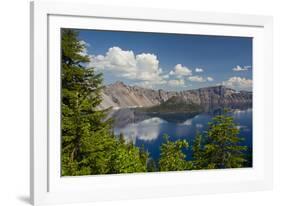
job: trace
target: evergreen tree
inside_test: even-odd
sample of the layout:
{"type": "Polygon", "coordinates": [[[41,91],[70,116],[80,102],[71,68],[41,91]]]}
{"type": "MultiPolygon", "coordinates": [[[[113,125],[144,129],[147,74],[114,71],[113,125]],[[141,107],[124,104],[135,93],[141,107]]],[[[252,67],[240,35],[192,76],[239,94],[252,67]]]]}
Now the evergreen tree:
{"type": "Polygon", "coordinates": [[[199,134],[196,136],[193,148],[194,169],[203,169],[226,168],[236,168],[243,167],[243,165],[246,161],[244,155],[244,153],[247,148],[246,146],[241,146],[240,144],[243,139],[238,137],[239,131],[231,116],[228,116],[226,112],[224,114],[216,116],[209,124],[209,128],[204,138],[199,134]]]}
{"type": "Polygon", "coordinates": [[[188,148],[188,142],[185,140],[170,141],[168,135],[165,135],[164,138],[165,138],[165,142],[161,144],[160,150],[161,150],[159,163],[159,167],[160,171],[180,171],[188,169],[189,165],[187,161],[185,160],[186,156],[183,151],[183,150],[188,148]]]}
{"type": "Polygon", "coordinates": [[[193,158],[192,163],[192,169],[200,169],[200,168],[202,164],[203,159],[201,158],[203,158],[202,149],[202,133],[201,135],[198,131],[195,136],[195,138],[193,142],[192,149],[192,160],[193,158]]]}
{"type": "Polygon", "coordinates": [[[77,175],[99,173],[107,172],[107,163],[111,159],[110,154],[106,154],[106,150],[110,150],[114,145],[114,140],[110,133],[110,120],[104,121],[106,114],[106,110],[97,110],[96,107],[101,103],[102,75],[100,74],[96,74],[93,68],[84,67],[89,60],[88,56],[82,55],[85,45],[78,40],[78,34],[76,31],[69,29],[63,29],[62,32],[61,46],[62,50],[62,72],[61,76],[62,92],[62,103],[61,107],[62,111],[62,175],[77,175]]]}
{"type": "Polygon", "coordinates": [[[149,157],[147,164],[147,172],[154,172],[159,171],[158,166],[157,168],[157,164],[154,159],[150,158],[149,157]]]}
{"type": "Polygon", "coordinates": [[[145,172],[148,158],[148,153],[139,149],[132,144],[126,143],[123,133],[119,139],[114,137],[112,129],[112,119],[106,120],[107,110],[96,109],[102,100],[101,94],[102,84],[102,74],[97,74],[93,68],[85,67],[89,60],[88,56],[82,54],[85,46],[78,38],[78,34],[75,30],[67,29],[62,29],[62,73],[61,77],[62,91],[62,175],[66,175],[70,176],[77,175],[108,174],[114,173],[145,172]]]}
{"type": "Polygon", "coordinates": [[[122,138],[117,143],[116,147],[114,151],[112,151],[113,154],[111,164],[110,163],[112,170],[110,173],[118,174],[119,173],[125,173],[142,172],[146,172],[147,170],[147,165],[148,153],[134,146],[133,143],[125,143],[122,138]]]}

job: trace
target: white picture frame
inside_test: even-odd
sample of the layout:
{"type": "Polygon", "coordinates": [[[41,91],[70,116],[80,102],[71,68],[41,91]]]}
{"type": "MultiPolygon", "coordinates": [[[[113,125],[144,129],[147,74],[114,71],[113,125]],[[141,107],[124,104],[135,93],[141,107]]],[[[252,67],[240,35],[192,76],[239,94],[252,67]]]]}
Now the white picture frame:
{"type": "Polygon", "coordinates": [[[31,179],[30,186],[31,201],[35,205],[54,203],[65,203],[128,199],[186,195],[195,194],[205,194],[227,192],[239,192],[271,189],[273,184],[273,151],[273,106],[272,26],[272,17],[248,15],[154,9],[113,7],[90,4],[43,1],[33,1],[31,5],[31,136],[31,179]],[[254,116],[253,120],[254,128],[254,161],[253,168],[199,171],[172,172],[162,173],[117,175],[109,175],[74,177],[60,177],[60,112],[59,108],[60,94],[60,31],[62,27],[73,28],[78,28],[133,31],[151,31],[164,32],[187,33],[216,35],[247,36],[253,37],[254,41],[253,52],[253,65],[255,69],[253,73],[254,89],[253,106],[254,116]]]}

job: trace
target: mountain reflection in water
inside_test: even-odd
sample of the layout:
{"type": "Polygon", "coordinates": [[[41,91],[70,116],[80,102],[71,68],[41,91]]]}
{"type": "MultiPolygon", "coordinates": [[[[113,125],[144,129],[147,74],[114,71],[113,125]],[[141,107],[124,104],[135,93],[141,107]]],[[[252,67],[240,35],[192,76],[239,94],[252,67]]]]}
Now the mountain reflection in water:
{"type": "MultiPolygon", "coordinates": [[[[164,139],[162,138],[164,134],[168,134],[171,140],[185,139],[191,144],[197,131],[201,132],[208,129],[208,122],[210,122],[214,116],[222,113],[222,110],[210,110],[210,111],[195,115],[178,114],[174,113],[163,117],[158,114],[139,113],[137,109],[130,108],[115,110],[110,116],[114,119],[114,134],[117,135],[123,134],[126,141],[131,142],[140,147],[143,146],[150,154],[153,159],[158,159],[160,154],[160,146],[164,139]]],[[[238,129],[240,130],[239,136],[244,138],[245,140],[242,144],[248,146],[248,150],[252,150],[252,111],[251,107],[246,109],[232,109],[229,115],[233,116],[238,129]]],[[[190,156],[190,149],[188,154],[190,156]]]]}

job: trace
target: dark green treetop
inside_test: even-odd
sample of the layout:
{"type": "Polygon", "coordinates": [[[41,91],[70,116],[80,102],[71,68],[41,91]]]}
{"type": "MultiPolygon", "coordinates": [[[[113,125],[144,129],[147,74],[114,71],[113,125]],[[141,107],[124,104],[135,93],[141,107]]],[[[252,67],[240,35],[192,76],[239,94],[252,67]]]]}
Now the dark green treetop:
{"type": "Polygon", "coordinates": [[[245,162],[244,151],[248,148],[240,144],[243,139],[238,136],[239,130],[234,122],[233,117],[229,116],[226,111],[224,114],[216,116],[212,120],[209,124],[209,128],[204,136],[197,134],[194,144],[193,149],[193,154],[195,169],[202,169],[225,168],[236,168],[243,167],[245,162]]]}
{"type": "Polygon", "coordinates": [[[160,171],[180,171],[188,169],[188,163],[185,159],[186,155],[183,150],[188,148],[188,142],[185,140],[170,141],[168,135],[164,135],[165,141],[161,146],[160,149],[161,151],[159,163],[159,167],[160,171]]]}

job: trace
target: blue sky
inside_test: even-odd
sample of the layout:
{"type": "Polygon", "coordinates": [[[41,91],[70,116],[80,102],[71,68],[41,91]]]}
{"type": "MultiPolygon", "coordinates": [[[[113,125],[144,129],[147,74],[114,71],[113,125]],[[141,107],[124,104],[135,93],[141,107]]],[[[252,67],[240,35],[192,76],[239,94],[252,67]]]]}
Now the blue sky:
{"type": "Polygon", "coordinates": [[[252,38],[242,37],[216,36],[192,35],[169,34],[159,33],[129,32],[86,30],[79,30],[79,39],[85,44],[87,48],[84,52],[90,56],[91,61],[88,65],[95,67],[98,72],[102,72],[104,76],[104,84],[114,83],[116,81],[122,81],[127,84],[141,86],[155,89],[178,90],[194,89],[198,88],[223,84],[228,87],[238,90],[252,90],[252,38]]]}

